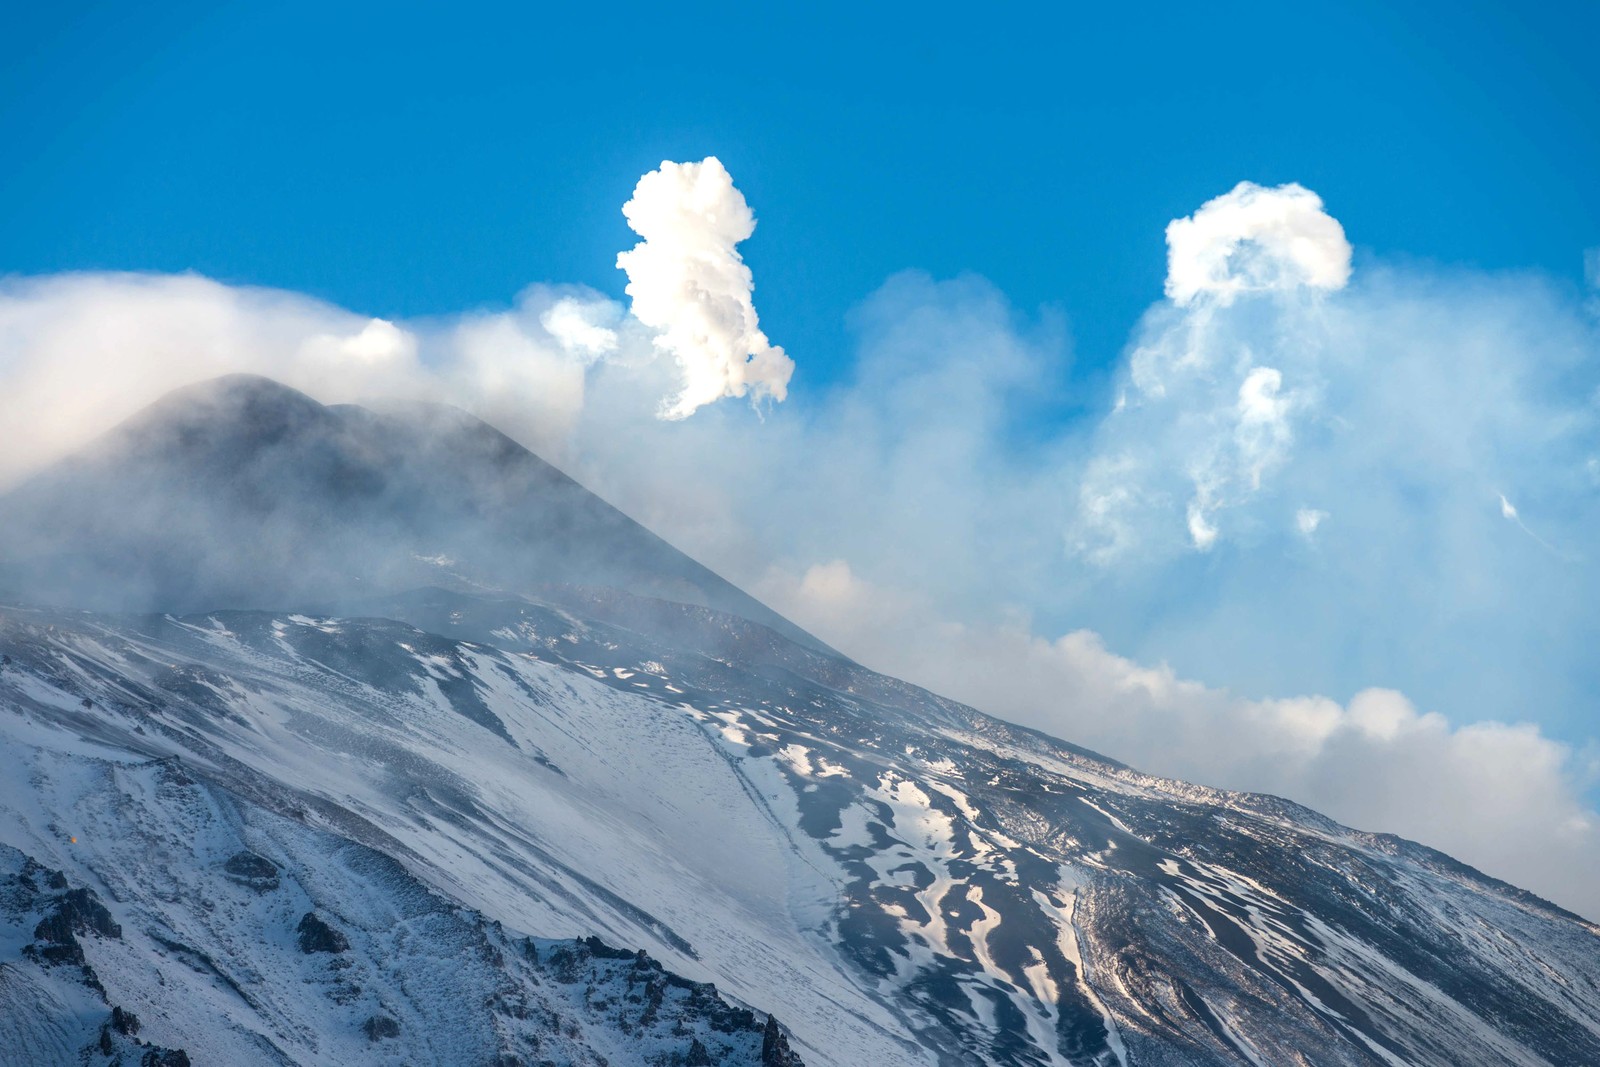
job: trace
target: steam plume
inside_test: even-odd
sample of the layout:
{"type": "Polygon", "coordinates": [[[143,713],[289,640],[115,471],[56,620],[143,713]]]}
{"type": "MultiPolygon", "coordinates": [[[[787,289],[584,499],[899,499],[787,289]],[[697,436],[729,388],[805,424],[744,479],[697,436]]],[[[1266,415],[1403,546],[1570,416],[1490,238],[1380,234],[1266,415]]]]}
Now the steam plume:
{"type": "Polygon", "coordinates": [[[1342,289],[1349,280],[1351,250],[1340,223],[1325,212],[1317,194],[1293,182],[1273,189],[1242,181],[1230,192],[1205,203],[1193,216],[1175,220],[1168,225],[1169,266],[1165,292],[1173,301],[1184,306],[1204,292],[1224,304],[1243,292],[1291,289],[1300,286],[1329,290],[1342,289]]]}
{"type": "Polygon", "coordinates": [[[633,317],[659,332],[654,343],[674,356],[683,375],[683,391],[663,404],[660,415],[678,420],[723,397],[784,400],[794,367],[792,360],[761,331],[752,301],[753,276],[734,247],[753,234],[754,215],[720,160],[710,156],[700,163],[663,162],[660,168],[643,176],[622,210],[631,228],[644,239],[631,250],[618,255],[617,266],[628,274],[633,317]]]}

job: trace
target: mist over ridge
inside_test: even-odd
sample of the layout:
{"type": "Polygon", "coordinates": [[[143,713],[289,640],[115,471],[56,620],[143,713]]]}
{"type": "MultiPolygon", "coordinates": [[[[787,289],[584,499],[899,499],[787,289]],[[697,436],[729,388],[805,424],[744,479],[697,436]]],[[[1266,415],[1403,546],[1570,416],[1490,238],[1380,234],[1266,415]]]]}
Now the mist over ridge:
{"type": "Polygon", "coordinates": [[[85,448],[0,497],[0,592],[26,601],[121,612],[189,613],[220,608],[351,611],[366,601],[425,585],[520,592],[553,585],[592,586],[725,610],[773,627],[805,645],[827,647],[645,529],[494,428],[446,404],[392,403],[380,412],[352,404],[327,406],[267,378],[239,373],[179,388],[85,448]]]}

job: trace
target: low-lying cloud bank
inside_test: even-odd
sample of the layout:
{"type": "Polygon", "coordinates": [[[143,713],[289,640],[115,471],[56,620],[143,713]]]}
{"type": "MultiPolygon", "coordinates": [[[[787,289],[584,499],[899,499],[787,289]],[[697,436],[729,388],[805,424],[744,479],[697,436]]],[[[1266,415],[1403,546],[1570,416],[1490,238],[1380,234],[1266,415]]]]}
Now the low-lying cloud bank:
{"type": "Polygon", "coordinates": [[[1546,736],[1534,724],[1483,721],[1456,726],[1439,713],[1421,711],[1401,693],[1387,689],[1364,689],[1344,704],[1324,697],[1249,700],[1178,677],[1168,666],[1147,667],[1109,651],[1098,634],[1081,629],[1052,640],[1039,636],[1020,619],[1009,624],[969,625],[937,619],[925,600],[872,586],[857,577],[843,560],[813,566],[800,576],[772,571],[757,590],[770,604],[871,664],[1019,723],[1067,738],[1150,771],[1194,782],[1288,797],[1358,828],[1391,832],[1428,844],[1589,916],[1600,914],[1600,818],[1583,794],[1600,773],[1600,751],[1579,752],[1546,736]]]}
{"type": "Polygon", "coordinates": [[[556,459],[573,440],[597,364],[618,364],[626,383],[628,415],[636,415],[646,393],[653,416],[679,420],[725,397],[782,402],[794,363],[760,331],[752,298],[753,277],[735,247],[754,233],[755,217],[720,161],[711,156],[699,163],[666,163],[641,178],[623,213],[643,241],[617,258],[628,277],[629,310],[582,286],[530,286],[510,309],[402,325],[362,316],[300,294],[222,284],[199,276],[89,273],[6,279],[0,290],[0,490],[179,385],[235,370],[269,375],[325,399],[445,399],[469,408],[556,459]]]}
{"type": "Polygon", "coordinates": [[[409,324],[370,319],[296,294],[228,286],[193,276],[79,274],[6,281],[0,297],[0,487],[70,449],[175,385],[232,370],[270,374],[326,400],[452,399],[514,434],[674,541],[862,661],[1157,773],[1285,795],[1354,825],[1409,835],[1593,916],[1600,916],[1600,818],[1586,797],[1600,775],[1600,754],[1557,741],[1530,722],[1589,737],[1600,675],[1584,635],[1600,627],[1600,592],[1586,532],[1600,527],[1599,345],[1592,296],[1540,279],[1355,263],[1344,231],[1309,190],[1242,185],[1170,227],[1167,295],[1141,321],[1099,416],[1061,428],[1049,408],[1072,387],[1062,324],[1020,315],[981,278],[894,277],[855,314],[860,350],[854,377],[828,393],[770,408],[763,423],[722,397],[783,401],[794,364],[760,332],[738,245],[754,220],[720,163],[666,165],[641,181],[628,214],[643,243],[622,257],[632,309],[583,287],[531,287],[509,308],[409,324]]]}

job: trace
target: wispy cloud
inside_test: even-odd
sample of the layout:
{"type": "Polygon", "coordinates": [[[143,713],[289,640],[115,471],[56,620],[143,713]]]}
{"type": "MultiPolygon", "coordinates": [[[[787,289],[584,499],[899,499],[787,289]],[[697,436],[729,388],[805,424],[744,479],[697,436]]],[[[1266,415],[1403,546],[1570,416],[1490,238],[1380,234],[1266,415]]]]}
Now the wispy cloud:
{"type": "Polygon", "coordinates": [[[1526,514],[1548,545],[1581,545],[1600,524],[1600,338],[1584,297],[1540,279],[1352,261],[1343,229],[1308,190],[1243,185],[1173,225],[1167,292],[1139,322],[1100,415],[1056,431],[1016,429],[1067,382],[1068,351],[1059,321],[1019,313],[986,281],[899,275],[866,301],[852,320],[861,345],[854,375],[811,404],[774,407],[759,424],[747,406],[712,403],[722,396],[782,399],[793,365],[759,333],[748,272],[734,250],[754,222],[724,171],[708,162],[660,170],[634,199],[646,256],[629,260],[632,310],[582,287],[532,287],[508,309],[419,322],[381,322],[294,294],[233,287],[194,277],[76,275],[7,281],[0,291],[0,481],[67,449],[175,384],[236,369],[274,375],[330,401],[389,395],[453,400],[480,413],[564,465],[638,518],[864,661],[1157,772],[1288,795],[1361,827],[1403,832],[1594,914],[1600,914],[1593,758],[1523,720],[1534,717],[1581,737],[1600,678],[1587,635],[1600,626],[1600,579],[1586,560],[1545,551],[1518,528],[1526,514]],[[705,217],[709,236],[680,230],[705,217]]]}

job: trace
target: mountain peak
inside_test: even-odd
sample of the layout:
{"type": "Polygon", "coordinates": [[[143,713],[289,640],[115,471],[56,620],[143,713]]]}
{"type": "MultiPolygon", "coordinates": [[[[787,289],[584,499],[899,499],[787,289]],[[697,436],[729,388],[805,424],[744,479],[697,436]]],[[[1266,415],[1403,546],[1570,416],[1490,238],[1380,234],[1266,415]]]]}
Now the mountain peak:
{"type": "Polygon", "coordinates": [[[303,392],[263,376],[240,373],[213,378],[174,389],[123,423],[104,439],[120,443],[129,434],[208,430],[271,440],[287,436],[328,417],[326,407],[303,392]]]}
{"type": "Polygon", "coordinates": [[[0,591],[19,599],[136,611],[194,611],[224,606],[269,608],[308,601],[328,608],[426,584],[525,593],[546,586],[598,587],[730,612],[820,651],[826,646],[669,544],[500,431],[465,412],[445,405],[415,404],[381,412],[354,405],[329,406],[269,378],[241,373],[175,389],[73,456],[0,499],[0,591]]]}

